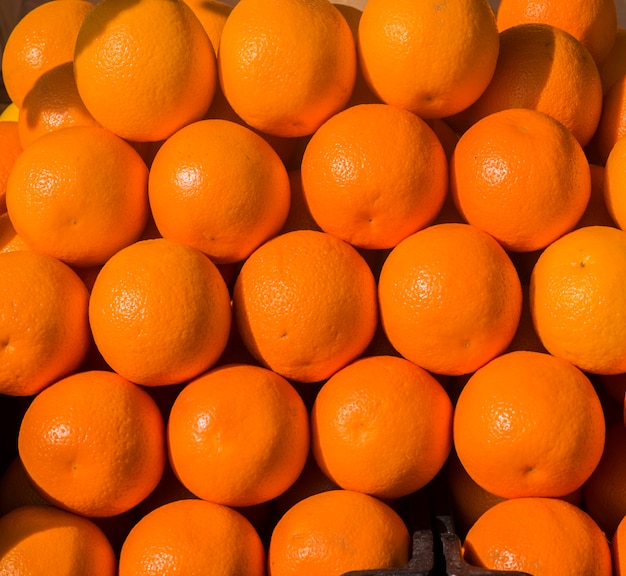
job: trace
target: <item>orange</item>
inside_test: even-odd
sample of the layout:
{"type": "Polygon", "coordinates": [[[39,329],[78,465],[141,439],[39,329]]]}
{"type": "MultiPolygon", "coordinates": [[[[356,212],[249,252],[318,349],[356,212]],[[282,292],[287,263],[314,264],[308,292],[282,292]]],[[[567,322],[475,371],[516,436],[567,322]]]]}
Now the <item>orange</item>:
{"type": "Polygon", "coordinates": [[[541,253],[533,270],[530,281],[530,306],[535,329],[544,346],[551,354],[565,359],[587,372],[599,374],[618,374],[626,371],[626,304],[623,285],[626,274],[626,232],[610,226],[589,226],[574,230],[554,242],[541,253]]]}
{"type": "Polygon", "coordinates": [[[532,109],[514,108],[492,113],[478,121],[459,138],[450,163],[450,184],[453,197],[458,210],[465,220],[495,237],[506,250],[529,252],[543,248],[573,228],[583,215],[591,195],[591,181],[589,165],[582,147],[566,127],[549,115],[532,109]]]}
{"type": "Polygon", "coordinates": [[[452,404],[445,390],[435,378],[423,369],[403,358],[392,356],[372,356],[357,360],[335,373],[321,388],[315,400],[311,414],[312,451],[321,470],[341,488],[364,492],[379,498],[398,498],[420,489],[433,479],[443,467],[452,446],[452,404]]]}
{"type": "Polygon", "coordinates": [[[149,179],[149,200],[155,223],[163,237],[178,241],[202,251],[216,263],[229,263],[243,261],[260,245],[279,232],[285,221],[289,210],[290,186],[286,168],[270,144],[249,128],[227,120],[211,119],[193,123],[181,129],[163,143],[152,162],[149,179]]]}
{"type": "Polygon", "coordinates": [[[0,215],[6,212],[6,192],[9,175],[17,158],[22,151],[22,145],[20,139],[18,125],[18,121],[4,121],[0,123],[0,215]]]}
{"type": "Polygon", "coordinates": [[[573,36],[561,29],[548,24],[529,23],[514,26],[500,32],[499,53],[495,71],[487,87],[473,104],[449,120],[453,127],[461,132],[483,117],[495,112],[511,108],[528,108],[548,114],[566,126],[584,147],[591,139],[599,122],[602,109],[602,87],[599,71],[589,51],[573,36]]]}
{"type": "Polygon", "coordinates": [[[225,23],[232,9],[231,5],[219,0],[185,0],[198,18],[210,39],[216,55],[217,55],[221,33],[225,23]]]}
{"type": "Polygon", "coordinates": [[[324,231],[334,235],[358,247],[370,249],[390,248],[409,235],[430,224],[442,207],[447,190],[448,180],[448,164],[443,147],[434,132],[426,122],[408,110],[385,104],[363,104],[350,107],[334,115],[315,132],[306,146],[301,163],[302,187],[306,203],[314,219],[324,231]]]}
{"type": "Polygon", "coordinates": [[[454,421],[454,446],[462,465],[475,482],[491,493],[507,498],[543,496],[558,497],[568,494],[581,487],[595,469],[601,457],[605,436],[605,421],[600,401],[588,377],[569,362],[545,353],[530,351],[514,351],[497,357],[472,374],[461,391],[455,406],[454,421]]]}
{"type": "Polygon", "coordinates": [[[249,506],[268,501],[285,491],[297,478],[303,469],[309,449],[309,424],[307,410],[300,396],[286,379],[266,368],[244,364],[232,364],[216,368],[190,382],[180,393],[173,404],[168,423],[168,436],[170,460],[173,470],[185,487],[202,499],[230,506],[249,506]]]}
{"type": "Polygon", "coordinates": [[[39,492],[53,504],[82,515],[96,517],[113,516],[131,509],[149,495],[159,482],[164,469],[166,457],[164,423],[157,406],[146,391],[115,373],[107,371],[90,371],[75,373],[57,381],[36,396],[26,411],[18,435],[19,456],[29,477],[39,492]]]}
{"type": "Polygon", "coordinates": [[[513,338],[521,315],[522,297],[521,285],[514,266],[508,255],[493,237],[469,224],[448,223],[430,226],[408,237],[393,248],[382,266],[378,287],[381,323],[389,341],[400,354],[409,360],[434,373],[448,375],[463,375],[474,371],[505,350],[513,338]]]}
{"type": "Polygon", "coordinates": [[[17,121],[19,117],[19,108],[13,102],[9,102],[4,108],[0,114],[0,121],[17,121]]]}
{"type": "Polygon", "coordinates": [[[495,70],[499,49],[499,39],[494,12],[486,0],[460,0],[454,3],[418,2],[411,0],[369,0],[365,5],[358,29],[358,52],[364,77],[374,94],[384,102],[405,108],[424,118],[440,118],[452,115],[466,108],[478,98],[488,85],[495,70]]]}
{"type": "Polygon", "coordinates": [[[263,132],[280,136],[295,137],[311,134],[326,120],[346,105],[354,88],[357,67],[356,50],[349,25],[338,9],[329,0],[270,0],[260,3],[255,0],[241,0],[233,8],[222,30],[218,55],[219,78],[224,95],[236,113],[249,125],[263,132]]]}
{"type": "Polygon", "coordinates": [[[18,508],[0,517],[0,572],[17,576],[26,576],[34,574],[55,574],[71,576],[115,576],[117,572],[117,563],[113,548],[100,528],[90,519],[50,506],[37,506],[33,505],[18,508]]]}
{"type": "Polygon", "coordinates": [[[2,57],[2,75],[5,88],[12,103],[21,108],[24,98],[41,75],[56,66],[73,60],[75,42],[80,28],[86,16],[93,8],[93,4],[85,0],[54,0],[36,5],[22,17],[12,30],[7,38],[2,57]]]}
{"type": "Polygon", "coordinates": [[[621,137],[626,136],[626,72],[614,81],[614,82],[604,95],[601,116],[595,133],[590,145],[590,151],[598,156],[594,160],[601,164],[605,164],[613,148],[621,137]]]}
{"type": "Polygon", "coordinates": [[[40,135],[68,126],[79,125],[98,125],[85,106],[78,93],[74,77],[73,62],[69,61],[54,67],[41,75],[30,90],[25,96],[21,107],[18,121],[20,140],[23,147],[27,146],[40,135]]]}
{"type": "Polygon", "coordinates": [[[626,229],[626,184],[625,180],[626,172],[626,133],[618,139],[612,148],[606,160],[603,184],[604,197],[606,208],[614,222],[622,229],[626,229]]]}
{"type": "Polygon", "coordinates": [[[100,124],[123,138],[136,141],[156,141],[164,139],[186,124],[201,119],[208,109],[215,92],[217,77],[216,56],[210,39],[193,10],[181,0],[106,0],[98,3],[84,21],[77,35],[74,56],[74,69],[78,91],[87,109],[100,124]]]}
{"type": "Polygon", "coordinates": [[[557,27],[571,34],[589,50],[596,63],[600,64],[607,57],[613,46],[617,30],[617,13],[615,0],[576,0],[563,3],[558,0],[500,0],[497,11],[497,23],[500,31],[519,24],[528,23],[546,23],[557,27]]]}
{"type": "Polygon", "coordinates": [[[260,537],[247,519],[237,511],[222,505],[195,499],[184,499],[160,506],[142,518],[130,532],[121,549],[119,564],[119,576],[148,576],[179,573],[188,576],[264,576],[266,555],[260,537]]]}
{"type": "Polygon", "coordinates": [[[623,455],[626,448],[626,428],[622,418],[609,426],[607,430],[605,445],[603,453],[599,463],[583,487],[583,506],[585,510],[596,522],[609,538],[612,537],[622,519],[626,514],[626,466],[623,455]]]}
{"type": "Polygon", "coordinates": [[[625,541],[626,533],[626,519],[623,518],[620,522],[617,529],[613,535],[611,541],[611,549],[613,564],[613,576],[624,576],[626,573],[626,539],[625,541]]]}
{"type": "Polygon", "coordinates": [[[233,309],[236,325],[244,345],[260,363],[289,379],[302,382],[320,382],[362,354],[375,333],[378,318],[375,279],[365,260],[351,245],[332,235],[314,230],[296,230],[273,238],[257,249],[243,264],[233,288],[233,309]]]}
{"type": "Polygon", "coordinates": [[[519,570],[538,576],[577,576],[584,574],[591,576],[611,576],[611,558],[609,546],[604,535],[595,523],[584,511],[572,504],[559,499],[543,498],[518,498],[499,503],[486,512],[478,519],[465,538],[463,547],[465,559],[478,566],[496,570],[519,570]]]}
{"type": "Polygon", "coordinates": [[[126,142],[108,130],[93,126],[73,126],[53,131],[38,138],[26,147],[15,163],[7,184],[7,210],[17,233],[31,249],[51,255],[69,264],[83,267],[101,264],[123,247],[135,241],[141,234],[146,225],[149,211],[147,190],[148,170],[138,153],[126,142]]]}
{"type": "Polygon", "coordinates": [[[53,257],[27,250],[0,253],[0,393],[21,396],[29,396],[37,393],[56,380],[76,370],[82,362],[88,350],[90,338],[87,318],[88,304],[88,292],[81,280],[69,267],[53,257]]]}
{"type": "Polygon", "coordinates": [[[517,350],[527,350],[539,352],[547,352],[535,330],[530,310],[529,295],[529,288],[528,283],[522,282],[522,291],[523,297],[521,314],[515,335],[506,350],[506,352],[511,352],[517,350]]]}
{"type": "Polygon", "coordinates": [[[615,81],[619,79],[622,75],[626,74],[626,27],[618,26],[616,33],[614,42],[612,47],[608,54],[603,61],[599,63],[598,67],[602,83],[604,94],[608,91],[615,81]]]}
{"type": "Polygon", "coordinates": [[[401,518],[391,507],[375,497],[349,490],[329,490],[308,497],[298,502],[287,511],[276,524],[272,533],[268,549],[268,576],[294,576],[300,574],[311,576],[339,575],[349,571],[383,569],[403,566],[408,560],[410,548],[409,532],[401,518]]]}
{"type": "Polygon", "coordinates": [[[286,219],[281,229],[281,233],[304,229],[321,231],[321,229],[312,216],[304,195],[302,184],[302,177],[301,170],[299,167],[293,169],[288,172],[290,187],[290,198],[289,211],[286,219]]]}
{"type": "Polygon", "coordinates": [[[105,361],[117,372],[135,383],[150,386],[182,383],[209,369],[218,359],[226,346],[230,329],[231,315],[230,297],[224,280],[215,265],[201,251],[170,240],[158,238],[138,242],[119,251],[103,266],[93,285],[89,306],[89,318],[94,340],[105,361]]]}

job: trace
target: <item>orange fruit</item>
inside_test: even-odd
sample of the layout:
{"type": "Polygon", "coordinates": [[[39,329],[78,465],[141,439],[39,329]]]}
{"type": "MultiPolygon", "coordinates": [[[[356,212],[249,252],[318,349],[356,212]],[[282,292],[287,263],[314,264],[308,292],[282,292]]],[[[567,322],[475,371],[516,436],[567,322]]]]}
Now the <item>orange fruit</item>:
{"type": "Polygon", "coordinates": [[[6,192],[9,175],[17,158],[22,151],[22,145],[20,139],[18,125],[18,121],[2,121],[0,124],[0,215],[6,211],[6,192]]]}
{"type": "Polygon", "coordinates": [[[298,477],[304,466],[309,449],[309,424],[307,410],[301,398],[291,384],[281,376],[263,367],[244,364],[232,364],[215,368],[193,380],[181,391],[173,404],[168,423],[168,444],[172,468],[185,487],[202,499],[230,506],[249,506],[268,501],[285,491],[298,477]]]}
{"type": "Polygon", "coordinates": [[[583,486],[583,506],[585,510],[596,522],[605,533],[609,539],[613,536],[626,512],[626,466],[623,455],[626,448],[626,429],[622,418],[609,426],[607,430],[604,450],[599,463],[589,478],[583,486]]]}
{"type": "Polygon", "coordinates": [[[448,457],[452,443],[452,404],[446,392],[439,382],[425,370],[403,358],[392,356],[372,356],[357,360],[337,372],[326,381],[317,395],[311,413],[312,452],[321,470],[341,488],[359,491],[381,498],[398,498],[422,488],[438,474],[448,457]]]}
{"type": "Polygon", "coordinates": [[[19,108],[12,101],[7,104],[3,103],[4,108],[0,114],[0,121],[17,121],[19,117],[19,108]]]}
{"type": "Polygon", "coordinates": [[[606,160],[603,183],[603,196],[607,210],[612,220],[622,229],[626,229],[626,200],[624,197],[626,194],[626,185],[624,181],[626,173],[626,133],[618,139],[612,148],[606,160]]]}
{"type": "Polygon", "coordinates": [[[452,115],[466,108],[475,101],[486,88],[495,70],[499,48],[498,32],[494,12],[486,0],[464,0],[443,6],[435,2],[415,2],[411,0],[369,0],[365,5],[358,29],[358,52],[364,77],[374,94],[384,102],[410,110],[423,118],[440,118],[452,115]]]}
{"type": "Polygon", "coordinates": [[[626,552],[625,548],[626,526],[626,516],[620,522],[611,540],[611,549],[613,564],[613,576],[624,576],[626,573],[626,552]]]}
{"type": "Polygon", "coordinates": [[[626,72],[616,80],[607,91],[604,96],[601,116],[595,133],[590,145],[591,152],[598,156],[594,160],[599,163],[605,164],[613,148],[621,137],[626,136],[626,72]]]}
{"type": "Polygon", "coordinates": [[[17,576],[25,576],[33,574],[55,574],[71,576],[115,576],[117,572],[117,563],[113,548],[100,528],[90,519],[50,506],[40,506],[32,505],[18,508],[0,517],[0,572],[17,576]]]}
{"type": "Polygon", "coordinates": [[[351,490],[329,490],[308,497],[296,503],[277,522],[272,533],[268,548],[268,572],[270,576],[288,576],[302,574],[309,576],[325,576],[355,570],[373,570],[403,566],[408,560],[410,549],[410,539],[408,530],[401,518],[391,507],[375,497],[351,490]]]}
{"type": "Polygon", "coordinates": [[[155,223],[163,237],[178,241],[202,251],[216,263],[229,263],[243,261],[260,245],[279,232],[287,217],[290,197],[289,180],[285,166],[268,142],[248,128],[228,120],[212,119],[193,123],[181,129],[164,142],[155,156],[150,170],[149,183],[149,199],[155,223]]]}
{"type": "Polygon", "coordinates": [[[0,348],[2,352],[0,364],[0,393],[9,395],[28,396],[35,394],[51,384],[57,379],[67,375],[78,368],[87,353],[90,339],[87,317],[88,303],[88,292],[81,280],[69,267],[53,257],[27,250],[20,250],[0,254],[0,348]]]}
{"type": "Polygon", "coordinates": [[[36,396],[24,414],[18,436],[19,455],[29,477],[39,492],[48,500],[57,506],[83,515],[96,517],[113,516],[131,509],[149,495],[159,482],[164,469],[166,457],[164,423],[158,408],[146,391],[115,373],[107,371],[78,372],[57,381],[36,396]]]}
{"type": "Polygon", "coordinates": [[[233,312],[238,331],[245,346],[260,363],[289,379],[301,382],[318,382],[327,378],[361,354],[370,342],[376,329],[378,316],[374,276],[363,258],[351,245],[327,233],[310,230],[296,230],[273,238],[258,248],[243,264],[233,288],[233,312]]]}
{"type": "Polygon", "coordinates": [[[326,120],[346,105],[354,88],[357,67],[356,50],[349,25],[338,9],[328,0],[268,0],[262,3],[251,0],[241,0],[233,8],[222,30],[218,55],[219,78],[223,93],[235,112],[249,125],[265,133],[281,136],[294,137],[311,134],[326,120]]]}
{"type": "Polygon", "coordinates": [[[106,0],[98,3],[84,21],[77,35],[74,56],[75,79],[78,91],[87,109],[100,124],[123,138],[136,141],[157,141],[165,139],[186,124],[201,119],[210,106],[217,83],[216,57],[209,37],[192,9],[181,0],[106,0]]]}
{"type": "Polygon", "coordinates": [[[218,0],[185,0],[198,18],[210,39],[216,55],[217,55],[221,33],[225,23],[232,9],[232,5],[218,0]]]}
{"type": "Polygon", "coordinates": [[[600,63],[606,58],[613,47],[617,30],[617,13],[615,0],[577,0],[564,3],[554,0],[500,0],[497,10],[497,23],[500,31],[519,24],[528,23],[546,23],[557,27],[571,34],[589,50],[596,63],[600,63]]]}
{"type": "Polygon", "coordinates": [[[448,119],[454,129],[462,132],[480,119],[492,113],[511,108],[527,108],[546,113],[566,125],[583,147],[590,141],[598,125],[602,109],[602,84],[597,66],[588,50],[572,35],[550,24],[529,23],[514,26],[500,32],[499,53],[495,71],[487,87],[473,104],[454,117],[448,119]]]}
{"type": "Polygon", "coordinates": [[[224,280],[214,264],[200,251],[171,240],[160,238],[137,242],[117,252],[102,268],[93,285],[89,306],[89,318],[94,340],[105,361],[117,372],[132,381],[146,386],[176,384],[191,379],[208,369],[218,360],[226,345],[230,329],[231,315],[230,297],[224,280]]]}
{"type": "Polygon", "coordinates": [[[359,247],[370,249],[390,248],[409,235],[428,225],[440,211],[446,195],[448,182],[448,164],[442,145],[434,132],[426,122],[409,111],[386,104],[363,104],[349,107],[328,120],[313,134],[304,151],[301,166],[303,194],[311,215],[323,230],[359,247]]]}
{"type": "Polygon", "coordinates": [[[593,386],[585,374],[567,361],[544,353],[529,351],[514,351],[495,358],[472,374],[461,391],[455,406],[454,419],[454,446],[462,465],[475,482],[490,493],[507,498],[545,496],[556,497],[568,494],[581,487],[597,466],[601,456],[605,437],[605,422],[601,404],[593,386]]]}
{"type": "Polygon", "coordinates": [[[20,236],[16,232],[6,211],[5,213],[0,214],[0,253],[17,251],[18,250],[28,250],[29,248],[20,236]]]}
{"type": "Polygon", "coordinates": [[[529,295],[531,312],[535,329],[544,346],[551,354],[565,359],[587,372],[599,374],[615,374],[626,372],[626,336],[625,327],[626,303],[624,299],[623,280],[626,276],[626,232],[610,226],[590,226],[577,229],[556,240],[541,253],[531,274],[529,295]]]}
{"type": "Polygon", "coordinates": [[[481,516],[469,531],[464,541],[463,548],[465,559],[477,566],[495,570],[517,570],[530,573],[534,576],[577,576],[581,574],[592,576],[611,576],[611,558],[609,546],[603,533],[590,517],[577,506],[559,499],[545,498],[515,498],[495,505],[481,516]]]}
{"type": "Polygon", "coordinates": [[[520,280],[509,256],[493,237],[469,224],[448,223],[430,226],[408,237],[393,248],[382,266],[378,287],[381,323],[389,341],[402,356],[434,373],[448,375],[459,375],[471,373],[505,350],[514,336],[521,315],[522,295],[520,280]]]}
{"type": "Polygon", "coordinates": [[[32,88],[25,96],[21,107],[18,121],[20,141],[24,148],[38,137],[44,134],[64,127],[78,125],[98,125],[87,109],[79,96],[74,77],[73,62],[69,61],[54,67],[41,75],[34,84],[32,88]]]}
{"type": "Polygon", "coordinates": [[[265,572],[265,550],[258,534],[248,520],[240,513],[228,507],[198,499],[183,499],[160,506],[139,520],[130,532],[122,546],[119,562],[119,576],[148,576],[167,573],[179,573],[188,576],[263,576],[265,572]]]}
{"type": "Polygon", "coordinates": [[[591,195],[591,181],[589,165],[582,147],[566,127],[549,115],[532,109],[516,108],[492,113],[473,124],[459,139],[450,162],[450,187],[457,209],[466,221],[492,235],[508,250],[529,252],[543,248],[573,228],[583,215],[591,195]]]}
{"type": "Polygon", "coordinates": [[[618,26],[616,33],[614,42],[611,49],[608,54],[598,66],[603,88],[603,92],[606,93],[616,80],[626,73],[626,27],[618,26]]]}
{"type": "Polygon", "coordinates": [[[12,29],[6,41],[2,56],[2,76],[7,93],[12,103],[21,108],[24,98],[41,75],[56,66],[73,60],[75,42],[80,28],[86,16],[94,7],[91,2],[84,0],[54,0],[37,4],[22,17],[12,29]]]}
{"type": "Polygon", "coordinates": [[[8,214],[17,233],[31,249],[51,255],[69,264],[82,267],[101,264],[123,247],[135,241],[141,234],[146,224],[149,210],[147,190],[148,170],[138,153],[126,142],[108,130],[97,126],[72,126],[45,134],[26,147],[15,163],[8,180],[6,200],[8,214]]]}

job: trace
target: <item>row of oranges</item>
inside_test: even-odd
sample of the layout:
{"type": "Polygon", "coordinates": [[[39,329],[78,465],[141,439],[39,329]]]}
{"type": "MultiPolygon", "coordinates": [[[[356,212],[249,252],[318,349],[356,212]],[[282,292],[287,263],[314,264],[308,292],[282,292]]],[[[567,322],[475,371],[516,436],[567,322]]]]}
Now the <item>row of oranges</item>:
{"type": "Polygon", "coordinates": [[[523,570],[534,575],[624,575],[626,369],[626,231],[626,32],[617,26],[615,0],[549,1],[503,0],[496,15],[486,1],[369,0],[363,10],[326,0],[241,0],[234,8],[213,0],[50,0],[24,16],[6,42],[2,75],[11,101],[0,124],[0,410],[16,421],[0,489],[0,567],[21,573],[254,575],[327,574],[404,565],[411,547],[403,499],[437,481],[447,482],[468,561],[487,568],[523,570]]]}

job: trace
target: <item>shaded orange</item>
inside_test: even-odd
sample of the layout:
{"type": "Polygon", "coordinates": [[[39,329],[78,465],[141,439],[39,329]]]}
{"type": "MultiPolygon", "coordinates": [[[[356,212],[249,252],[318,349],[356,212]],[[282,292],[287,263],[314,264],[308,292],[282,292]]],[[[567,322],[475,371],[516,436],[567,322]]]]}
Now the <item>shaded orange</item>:
{"type": "Polygon", "coordinates": [[[74,77],[73,62],[69,61],[54,67],[41,75],[34,84],[32,88],[25,96],[21,107],[18,121],[20,140],[23,147],[27,146],[38,137],[49,132],[65,127],[79,125],[98,125],[87,109],[79,96],[74,77]]]}
{"type": "Polygon", "coordinates": [[[90,519],[50,506],[39,506],[33,505],[18,508],[0,517],[0,571],[9,573],[13,576],[25,576],[33,574],[63,574],[69,576],[85,576],[91,574],[97,574],[103,576],[115,576],[117,572],[117,563],[113,549],[103,532],[90,519]]]}
{"type": "Polygon", "coordinates": [[[622,419],[610,425],[607,430],[604,450],[599,463],[583,487],[583,508],[591,516],[610,539],[613,535],[622,519],[626,514],[626,463],[624,459],[624,452],[626,448],[626,428],[622,419]]]}
{"type": "Polygon", "coordinates": [[[173,404],[168,425],[169,458],[174,472],[186,488],[202,499],[230,506],[249,506],[268,501],[285,491],[299,477],[309,452],[309,424],[307,410],[300,396],[286,379],[266,368],[244,364],[232,364],[216,368],[191,381],[180,393],[173,404]]]}
{"type": "Polygon", "coordinates": [[[160,506],[139,520],[127,537],[122,547],[119,562],[119,576],[147,576],[161,573],[165,570],[190,576],[263,576],[265,572],[265,551],[258,534],[248,520],[237,511],[221,505],[196,499],[183,499],[160,506]]]}
{"type": "Polygon", "coordinates": [[[565,125],[574,135],[582,146],[586,146],[592,137],[598,125],[602,109],[602,87],[599,71],[589,51],[577,40],[567,32],[549,24],[529,23],[514,26],[500,32],[498,61],[492,78],[485,90],[473,104],[448,121],[461,133],[480,119],[494,112],[512,108],[527,108],[546,113],[565,125]]]}
{"type": "Polygon", "coordinates": [[[596,164],[590,164],[591,188],[591,192],[588,204],[583,214],[575,227],[578,228],[597,225],[617,227],[617,226],[609,210],[605,196],[604,184],[606,171],[605,166],[601,166],[596,164]]]}
{"type": "Polygon", "coordinates": [[[604,177],[602,183],[603,198],[610,220],[622,229],[626,229],[626,131],[623,136],[616,141],[607,158],[604,171],[604,177]]]}
{"type": "Polygon", "coordinates": [[[388,505],[376,498],[362,493],[348,490],[329,490],[312,495],[298,502],[287,511],[277,523],[272,533],[268,549],[268,569],[271,576],[295,576],[299,574],[310,576],[325,576],[355,570],[399,567],[408,562],[410,547],[409,533],[400,516],[388,505]]]}
{"type": "Polygon", "coordinates": [[[454,415],[454,445],[462,465],[475,482],[488,491],[504,498],[563,496],[581,487],[600,461],[605,437],[605,422],[601,404],[593,386],[586,375],[568,362],[545,353],[530,351],[514,351],[497,357],[472,374],[461,391],[456,403],[454,415]]]}
{"type": "Polygon", "coordinates": [[[624,576],[626,573],[626,519],[622,519],[611,539],[611,549],[613,564],[613,576],[624,576]]]}
{"type": "Polygon", "coordinates": [[[626,28],[618,25],[613,45],[607,56],[598,66],[603,88],[604,94],[609,90],[613,83],[626,73],[626,28]]]}
{"type": "Polygon", "coordinates": [[[59,65],[73,60],[75,43],[80,28],[85,18],[95,5],[85,0],[54,0],[38,4],[24,15],[11,31],[4,47],[2,58],[2,75],[5,87],[11,101],[20,109],[26,95],[33,87],[39,77],[44,73],[59,65]]]}
{"type": "Polygon", "coordinates": [[[0,478],[0,517],[13,510],[22,506],[33,505],[37,505],[42,506],[50,504],[37,490],[28,477],[20,458],[16,456],[11,461],[6,469],[0,478]]]}
{"type": "Polygon", "coordinates": [[[626,232],[611,226],[588,226],[574,230],[554,242],[541,253],[532,272],[530,282],[530,305],[535,329],[544,346],[551,354],[565,359],[587,372],[598,374],[618,374],[626,371],[626,302],[623,288],[626,276],[626,232]]]}
{"type": "Polygon", "coordinates": [[[467,222],[491,234],[507,250],[529,252],[543,248],[573,228],[582,216],[588,203],[591,191],[591,181],[589,165],[582,147],[567,128],[550,116],[533,109],[515,108],[492,113],[476,122],[459,138],[450,163],[450,186],[454,201],[460,213],[467,222]]]}
{"type": "Polygon", "coordinates": [[[500,0],[497,10],[497,23],[500,31],[519,24],[528,23],[546,23],[557,27],[571,34],[587,48],[598,65],[605,60],[613,47],[618,27],[616,4],[615,0],[575,0],[564,3],[557,0],[500,0]]]}
{"type": "Polygon", "coordinates": [[[185,0],[200,21],[212,44],[215,54],[217,55],[221,33],[225,23],[232,9],[232,5],[218,0],[185,0]]]}
{"type": "Polygon", "coordinates": [[[18,121],[2,121],[0,124],[0,216],[6,212],[6,192],[9,175],[17,158],[22,151],[22,145],[20,139],[18,125],[18,121]]]}
{"type": "Polygon", "coordinates": [[[301,163],[302,186],[305,200],[313,218],[323,230],[358,247],[370,249],[391,248],[406,237],[430,224],[442,207],[448,186],[448,163],[441,142],[428,124],[416,115],[404,109],[386,104],[363,104],[350,107],[334,115],[315,132],[306,146],[301,163]]]}
{"type": "Polygon", "coordinates": [[[609,546],[602,531],[586,513],[576,506],[561,499],[545,498],[516,498],[498,503],[483,514],[469,531],[463,545],[463,553],[466,560],[477,566],[498,570],[519,570],[538,576],[577,576],[584,573],[590,576],[612,576],[611,557],[609,546]]]}
{"type": "Polygon", "coordinates": [[[619,139],[626,135],[626,74],[622,74],[612,85],[605,94],[603,100],[602,111],[596,131],[590,145],[590,153],[594,154],[598,157],[592,157],[594,161],[602,165],[606,163],[608,156],[619,139]]]}
{"type": "Polygon", "coordinates": [[[312,451],[321,470],[341,488],[360,491],[381,498],[398,498],[422,488],[438,474],[448,457],[452,444],[452,404],[445,390],[433,376],[408,360],[394,356],[374,356],[357,360],[335,373],[321,388],[316,398],[311,414],[312,451]]]}
{"type": "Polygon", "coordinates": [[[281,233],[304,229],[321,231],[321,229],[311,214],[310,210],[304,195],[302,184],[302,177],[300,168],[296,168],[288,172],[290,187],[290,197],[289,212],[281,230],[281,233]]]}
{"type": "Polygon", "coordinates": [[[107,0],[96,5],[79,29],[74,52],[74,70],[78,91],[87,109],[100,124],[125,139],[136,141],[158,141],[166,138],[188,123],[201,119],[209,107],[217,84],[216,56],[210,39],[193,10],[182,0],[107,0]]]}
{"type": "Polygon", "coordinates": [[[236,4],[223,28],[218,53],[219,80],[225,97],[237,114],[250,126],[270,134],[293,137],[311,134],[327,119],[346,105],[354,88],[357,66],[356,51],[349,25],[338,9],[329,0],[291,0],[285,1],[269,0],[260,4],[254,0],[242,0],[236,4]]]}
{"type": "Polygon", "coordinates": [[[80,279],[69,267],[53,257],[27,250],[20,250],[0,254],[0,393],[9,395],[28,396],[37,393],[58,379],[76,370],[86,355],[89,344],[89,328],[87,319],[88,299],[87,289],[80,279]]]}
{"type": "Polygon", "coordinates": [[[166,458],[164,424],[163,419],[155,403],[145,390],[112,372],[106,370],[75,373],[57,381],[36,396],[26,411],[18,436],[19,454],[27,474],[39,492],[50,502],[60,507],[86,516],[101,517],[114,516],[131,509],[151,493],[161,478],[166,458]]]}
{"type": "Polygon", "coordinates": [[[401,0],[391,3],[384,0],[370,0],[365,4],[359,25],[358,50],[363,75],[374,94],[384,102],[410,110],[423,118],[442,118],[459,112],[474,102],[487,86],[495,69],[499,47],[498,32],[494,13],[487,0],[464,0],[443,6],[435,3],[417,3],[412,0],[401,0]]]}
{"type": "Polygon", "coordinates": [[[381,322],[390,343],[406,358],[434,373],[449,375],[460,375],[472,372],[503,351],[510,343],[515,333],[521,313],[522,297],[521,285],[514,266],[507,254],[492,236],[468,224],[450,223],[430,226],[406,238],[391,251],[382,267],[378,287],[381,322]]]}
{"type": "Polygon", "coordinates": [[[366,262],[351,245],[327,233],[310,230],[296,230],[273,238],[260,247],[244,262],[234,286],[233,297],[233,310],[239,333],[245,346],[259,362],[289,379],[304,382],[318,382],[327,378],[361,354],[372,339],[377,325],[376,287],[374,277],[366,262]]]}
{"type": "Polygon", "coordinates": [[[162,236],[193,247],[205,253],[215,263],[230,263],[243,261],[260,245],[278,233],[286,220],[289,208],[290,192],[287,172],[277,153],[262,137],[238,123],[219,119],[211,119],[193,123],[181,129],[164,142],[155,156],[150,170],[148,190],[150,206],[155,223],[162,236]]]}
{"type": "Polygon", "coordinates": [[[119,251],[104,264],[93,285],[89,307],[89,320],[95,342],[104,359],[115,371],[134,382],[149,386],[181,383],[202,373],[216,362],[225,348],[230,330],[231,316],[230,296],[225,281],[214,264],[200,251],[171,240],[161,238],[137,242],[119,251]]]}
{"type": "Polygon", "coordinates": [[[7,210],[16,232],[31,249],[53,256],[71,265],[90,266],[103,263],[117,251],[138,239],[146,224],[149,210],[147,193],[148,171],[142,159],[129,144],[111,132],[98,126],[72,126],[45,134],[26,147],[15,163],[7,184],[7,210]]]}

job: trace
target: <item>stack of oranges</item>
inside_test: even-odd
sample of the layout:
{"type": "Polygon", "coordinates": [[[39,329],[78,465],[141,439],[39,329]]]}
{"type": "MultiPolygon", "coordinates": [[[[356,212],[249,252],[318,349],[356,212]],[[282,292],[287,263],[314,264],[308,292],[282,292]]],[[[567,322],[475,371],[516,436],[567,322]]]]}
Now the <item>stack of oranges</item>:
{"type": "Polygon", "coordinates": [[[486,569],[523,571],[534,576],[626,576],[626,32],[618,26],[616,0],[501,0],[496,12],[486,0],[373,0],[350,4],[325,0],[241,0],[233,6],[216,0],[49,0],[23,16],[8,38],[2,57],[2,77],[11,102],[0,118],[0,408],[4,449],[0,474],[0,573],[66,575],[338,576],[352,570],[381,570],[407,565],[412,554],[407,498],[436,484],[447,492],[467,562],[486,569]]]}

